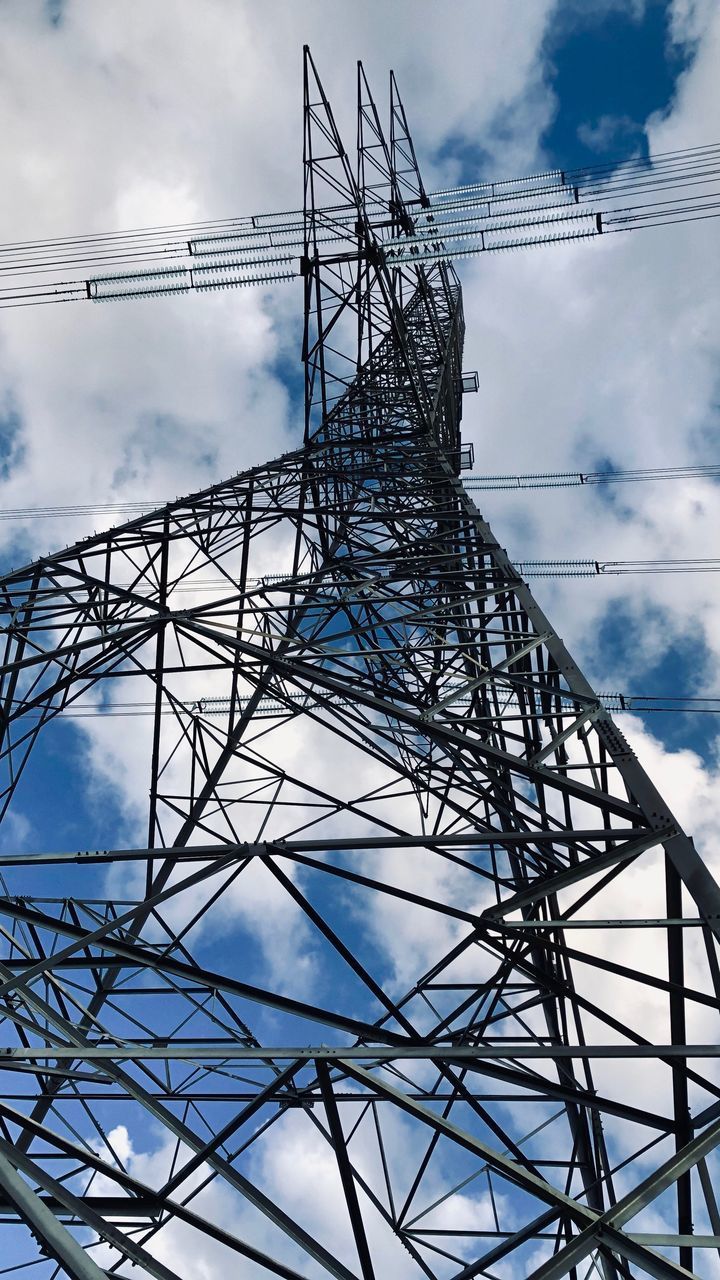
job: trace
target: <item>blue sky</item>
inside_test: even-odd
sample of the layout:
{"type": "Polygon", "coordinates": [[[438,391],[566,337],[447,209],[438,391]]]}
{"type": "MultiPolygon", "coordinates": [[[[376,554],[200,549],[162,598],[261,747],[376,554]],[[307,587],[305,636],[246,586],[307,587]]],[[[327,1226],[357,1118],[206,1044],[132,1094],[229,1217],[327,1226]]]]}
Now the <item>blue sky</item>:
{"type": "MultiPolygon", "coordinates": [[[[541,50],[543,77],[554,94],[554,108],[539,140],[549,168],[571,169],[610,163],[648,152],[646,122],[654,112],[665,113],[673,99],[678,78],[692,61],[693,47],[672,44],[668,29],[671,7],[669,0],[647,0],[646,5],[586,3],[581,0],[561,0],[547,26],[541,50]]],[[[465,136],[452,136],[441,149],[442,154],[455,154],[463,160],[463,180],[470,181],[489,160],[480,143],[465,136]]],[[[500,116],[495,124],[499,135],[508,126],[500,116]]]]}
{"type": "Polygon", "coordinates": [[[557,96],[558,110],[542,140],[552,165],[568,169],[611,161],[647,151],[646,120],[655,112],[665,112],[672,101],[678,76],[687,67],[692,52],[673,47],[668,40],[669,3],[665,0],[650,0],[641,13],[631,5],[619,5],[608,10],[576,0],[560,5],[558,15],[549,28],[544,47],[550,81],[557,96]]]}

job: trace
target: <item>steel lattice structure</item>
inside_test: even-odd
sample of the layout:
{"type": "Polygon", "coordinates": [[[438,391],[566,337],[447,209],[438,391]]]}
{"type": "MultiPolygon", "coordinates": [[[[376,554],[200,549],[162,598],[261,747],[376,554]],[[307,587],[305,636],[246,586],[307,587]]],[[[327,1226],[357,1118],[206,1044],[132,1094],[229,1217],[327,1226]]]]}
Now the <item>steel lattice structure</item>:
{"type": "Polygon", "coordinates": [[[720,1083],[715,1071],[720,893],[714,880],[460,482],[463,320],[461,287],[451,264],[380,251],[378,239],[410,240],[426,198],[395,79],[387,138],[362,70],[358,74],[358,168],[351,167],[310,55],[305,50],[305,441],[300,449],[3,577],[3,817],[33,775],[33,748],[77,705],[107,706],[152,690],[152,732],[137,752],[148,768],[147,847],[0,857],[36,891],[3,897],[0,1182],[9,1274],[186,1277],[204,1274],[359,1277],[672,1277],[716,1274],[720,1229],[711,1162],[720,1137],[720,1083]],[[233,923],[267,910],[277,937],[273,965],[263,975],[233,923]],[[318,1186],[316,1211],[298,1210],[297,1185],[273,1173],[282,1157],[318,1186]],[[121,1125],[140,1146],[149,1131],[163,1158],[137,1168],[118,1139],[121,1125]],[[62,868],[62,894],[37,894],[51,865],[62,868]],[[296,968],[310,955],[314,1004],[296,968]]]}

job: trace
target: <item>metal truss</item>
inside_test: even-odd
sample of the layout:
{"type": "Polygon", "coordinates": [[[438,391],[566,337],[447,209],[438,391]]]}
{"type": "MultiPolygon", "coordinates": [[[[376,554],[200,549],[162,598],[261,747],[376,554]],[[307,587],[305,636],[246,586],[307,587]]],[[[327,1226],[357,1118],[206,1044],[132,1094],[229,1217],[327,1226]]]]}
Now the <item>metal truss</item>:
{"type": "Polygon", "coordinates": [[[358,78],[358,168],[351,166],[308,50],[305,54],[305,440],[300,449],[10,573],[2,579],[2,816],[30,797],[40,742],[67,751],[65,712],[153,700],[150,730],[133,744],[149,790],[144,847],[22,854],[7,837],[0,859],[15,886],[0,902],[3,1029],[0,1051],[0,1203],[6,1275],[149,1276],[414,1277],[673,1277],[716,1274],[720,1232],[713,1163],[720,1136],[720,1084],[716,1063],[720,894],[715,882],[459,480],[463,321],[461,287],[448,260],[422,265],[378,253],[378,236],[410,237],[425,196],[395,79],[388,144],[362,68],[358,78]],[[133,1160],[123,1134],[154,1158],[133,1160]]]}

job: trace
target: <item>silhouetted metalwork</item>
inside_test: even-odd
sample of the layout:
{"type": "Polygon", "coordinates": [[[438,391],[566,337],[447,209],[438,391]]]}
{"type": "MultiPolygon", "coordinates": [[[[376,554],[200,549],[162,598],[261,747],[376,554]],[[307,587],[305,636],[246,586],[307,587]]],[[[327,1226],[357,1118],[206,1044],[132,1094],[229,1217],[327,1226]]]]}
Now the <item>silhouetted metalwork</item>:
{"type": "MultiPolygon", "coordinates": [[[[306,50],[302,274],[305,294],[305,437],[301,448],[4,576],[0,585],[5,637],[2,667],[3,816],[28,795],[40,742],[67,749],[63,716],[79,705],[112,706],[150,696],[155,708],[133,750],[149,789],[145,847],[21,854],[11,825],[0,858],[14,887],[3,899],[0,1178],[6,1274],[170,1277],[214,1273],[288,1277],[601,1277],[711,1275],[720,1240],[712,1161],[720,1136],[717,1052],[719,891],[716,883],[460,482],[463,318],[461,287],[448,258],[407,254],[427,199],[394,78],[388,144],[362,68],[358,71],[358,168],[351,166],[311,58],[306,50]]],[[[71,782],[56,809],[75,804],[71,782]]]]}

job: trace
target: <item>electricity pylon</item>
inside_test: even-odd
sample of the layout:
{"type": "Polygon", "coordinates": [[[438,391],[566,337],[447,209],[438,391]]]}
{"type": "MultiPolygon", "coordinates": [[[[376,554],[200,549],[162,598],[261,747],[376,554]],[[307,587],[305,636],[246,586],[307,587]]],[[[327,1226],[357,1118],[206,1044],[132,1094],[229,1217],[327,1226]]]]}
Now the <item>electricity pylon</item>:
{"type": "Polygon", "coordinates": [[[358,166],[352,168],[310,55],[306,49],[304,127],[305,438],[299,449],[3,577],[3,817],[28,793],[37,752],[74,709],[112,712],[151,696],[150,732],[135,749],[149,784],[144,847],[23,854],[5,845],[0,860],[23,891],[3,897],[0,1182],[7,1275],[192,1277],[201,1274],[298,1277],[602,1277],[715,1275],[720,1237],[712,1160],[720,1137],[720,1092],[714,1060],[720,981],[717,952],[720,894],[717,885],[461,483],[462,290],[451,264],[380,250],[378,237],[408,240],[426,200],[395,79],[387,139],[361,66],[358,72],[358,166]]]}

